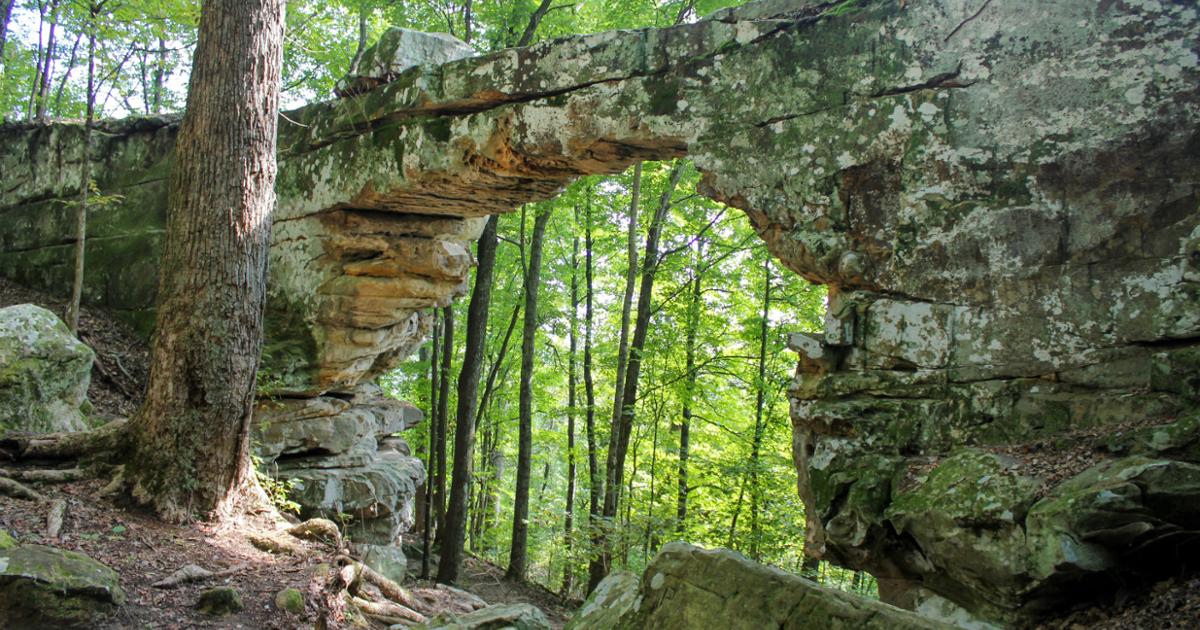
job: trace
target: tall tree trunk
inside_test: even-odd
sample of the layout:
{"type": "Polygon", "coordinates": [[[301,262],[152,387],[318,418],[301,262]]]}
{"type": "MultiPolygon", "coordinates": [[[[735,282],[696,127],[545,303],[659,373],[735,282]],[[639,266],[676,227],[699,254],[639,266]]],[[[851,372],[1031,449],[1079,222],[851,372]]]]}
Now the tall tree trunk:
{"type": "Polygon", "coordinates": [[[702,288],[703,240],[697,246],[688,311],[687,328],[685,335],[685,363],[686,377],[680,429],[678,460],[678,487],[676,521],[676,533],[680,536],[685,535],[689,490],[688,479],[688,461],[690,453],[690,429],[693,401],[696,389],[697,373],[695,358],[696,338],[699,325],[702,288]]]}
{"type": "MultiPolygon", "coordinates": [[[[605,502],[613,482],[613,464],[618,438],[628,354],[629,332],[634,290],[637,278],[637,235],[639,202],[643,165],[639,162],[635,167],[632,181],[627,240],[627,269],[623,295],[614,391],[614,400],[611,414],[608,450],[603,487],[605,502]]],[[[609,573],[604,554],[593,555],[589,568],[588,593],[609,573]]],[[[602,529],[611,525],[602,518],[597,520],[597,525],[602,529]]],[[[611,516],[605,508],[600,516],[611,517],[615,512],[611,516]]],[[[598,547],[605,547],[601,539],[598,547]]]]}
{"type": "Polygon", "coordinates": [[[471,480],[472,452],[475,434],[474,416],[485,340],[497,244],[497,217],[493,215],[487,222],[477,246],[478,267],[468,310],[467,331],[463,361],[458,380],[457,421],[455,435],[454,466],[437,579],[441,583],[453,583],[457,581],[462,558],[466,532],[466,509],[471,480]]]}
{"type": "MultiPolygon", "coordinates": [[[[671,205],[671,197],[682,175],[685,163],[679,160],[674,167],[648,231],[637,310],[637,314],[625,378],[624,393],[621,399],[620,424],[614,427],[615,440],[610,440],[607,480],[604,496],[603,516],[610,521],[616,516],[621,493],[626,455],[633,424],[642,354],[648,331],[654,280],[658,261],[658,242],[663,222],[671,205]]],[[[589,592],[607,574],[611,566],[612,546],[606,539],[599,558],[590,571],[589,592]]]]}
{"type": "MultiPolygon", "coordinates": [[[[577,470],[575,437],[576,429],[575,425],[577,402],[576,364],[578,316],[578,277],[579,237],[575,236],[572,241],[570,292],[570,305],[568,366],[567,459],[568,473],[564,525],[564,572],[561,592],[562,596],[568,596],[573,587],[574,576],[572,560],[574,512],[577,470]]],[[[576,204],[573,216],[573,231],[576,235],[579,221],[579,210],[576,204]]]]}
{"type": "Polygon", "coordinates": [[[766,352],[769,322],[769,311],[771,296],[771,279],[770,258],[766,257],[763,265],[764,283],[760,330],[757,379],[756,413],[750,465],[750,510],[751,528],[749,552],[751,558],[757,560],[759,556],[759,538],[761,534],[759,515],[760,481],[759,473],[764,427],[764,407],[766,388],[766,352]]]}
{"type": "MultiPolygon", "coordinates": [[[[598,442],[595,423],[595,395],[592,368],[593,297],[592,189],[589,188],[585,208],[585,327],[583,357],[583,372],[586,404],[585,427],[588,454],[589,498],[588,523],[590,544],[589,558],[594,557],[603,541],[600,535],[602,480],[598,462],[598,442]]],[[[589,594],[594,585],[589,576],[588,590],[589,594]]]]}
{"type": "Polygon", "coordinates": [[[72,46],[66,70],[59,79],[58,87],[55,91],[54,104],[54,111],[62,113],[62,100],[66,85],[68,82],[76,64],[78,56],[78,48],[80,43],[83,39],[85,33],[81,32],[77,34],[72,46]]]}
{"type": "Polygon", "coordinates": [[[519,429],[517,470],[509,564],[506,575],[510,579],[522,581],[527,580],[529,499],[532,459],[532,382],[537,324],[537,307],[540,279],[540,271],[545,231],[550,215],[549,210],[544,210],[536,216],[530,250],[529,261],[525,284],[525,298],[519,395],[519,429]]]}
{"type": "Polygon", "coordinates": [[[85,118],[81,172],[81,188],[79,206],[76,217],[76,231],[75,256],[72,289],[67,312],[67,325],[71,332],[77,335],[83,283],[84,279],[86,232],[88,205],[91,177],[91,162],[90,143],[94,121],[95,91],[95,69],[96,17],[101,4],[92,3],[89,8],[88,35],[88,68],[86,113],[85,118]]]}
{"type": "Polygon", "coordinates": [[[157,321],[150,362],[150,376],[144,403],[130,422],[131,455],[124,471],[135,498],[152,505],[158,514],[170,520],[184,520],[196,512],[225,515],[255,486],[249,458],[250,420],[262,340],[262,317],[265,300],[268,243],[275,200],[276,141],[283,35],[284,0],[210,0],[203,5],[185,115],[177,137],[176,159],[170,176],[168,218],[158,291],[157,321]]]}
{"type": "Polygon", "coordinates": [[[433,329],[431,337],[430,376],[430,421],[428,425],[427,471],[424,491],[425,505],[422,532],[422,559],[421,579],[428,579],[430,572],[430,558],[432,551],[433,526],[434,522],[433,516],[436,510],[434,503],[434,488],[436,481],[436,459],[435,452],[437,447],[436,430],[436,412],[440,387],[439,377],[440,339],[441,325],[436,308],[433,312],[433,329]]]}
{"type": "Polygon", "coordinates": [[[436,445],[433,455],[437,462],[434,484],[434,508],[436,539],[439,548],[443,541],[446,513],[448,466],[447,461],[448,412],[450,393],[450,377],[452,366],[454,346],[454,310],[452,305],[442,308],[442,342],[440,347],[441,357],[438,402],[434,428],[436,445]]]}
{"type": "Polygon", "coordinates": [[[8,27],[11,20],[12,10],[15,0],[0,0],[0,64],[3,64],[4,52],[7,39],[8,27]]]}

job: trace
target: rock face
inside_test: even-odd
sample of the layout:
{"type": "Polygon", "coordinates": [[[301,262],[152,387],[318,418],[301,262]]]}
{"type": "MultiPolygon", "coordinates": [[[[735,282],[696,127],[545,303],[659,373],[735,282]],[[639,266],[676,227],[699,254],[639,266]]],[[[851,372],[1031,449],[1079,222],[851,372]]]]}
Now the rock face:
{"type": "Polygon", "coordinates": [[[88,428],[84,416],[91,409],[86,400],[94,354],[92,350],[72,336],[64,323],[49,311],[29,303],[0,309],[0,433],[9,430],[19,430],[39,433],[82,430],[88,428]]]}
{"type": "MultiPolygon", "coordinates": [[[[552,196],[578,175],[618,172],[637,160],[689,156],[704,174],[703,193],[744,210],[775,255],[797,274],[830,287],[825,334],[792,339],[800,358],[792,399],[795,458],[807,511],[810,553],[875,574],[885,599],[908,606],[959,606],[995,621],[1031,616],[1086,587],[1099,591],[1134,558],[1192,539],[1193,516],[1154,497],[1190,494],[1195,414],[1200,402],[1200,219],[1195,178],[1200,166],[1200,20],[1189,2],[1066,0],[1041,4],[944,0],[827,5],[803,0],[767,0],[673,28],[588,35],[403,71],[374,90],[290,112],[280,126],[279,202],[273,235],[265,365],[282,381],[281,391],[311,395],[347,390],[406,356],[428,332],[425,310],[461,294],[482,217],[552,196]],[[1101,520],[1080,519],[1062,504],[1082,499],[1101,520]]],[[[134,313],[145,312],[153,293],[114,286],[110,279],[134,265],[150,268],[164,206],[162,187],[175,127],[167,120],[103,125],[93,147],[102,190],[127,195],[120,207],[96,219],[97,259],[89,261],[89,298],[134,313]]],[[[0,274],[63,285],[70,219],[54,200],[75,196],[80,129],[54,123],[0,130],[0,165],[9,183],[0,201],[0,274]]]]}
{"type": "Polygon", "coordinates": [[[574,630],[661,629],[665,630],[716,627],[735,629],[786,628],[797,630],[841,628],[893,630],[950,628],[937,622],[884,604],[847,593],[824,588],[806,579],[750,561],[739,554],[725,549],[705,550],[681,543],[666,544],[645,571],[641,580],[628,573],[614,573],[600,584],[566,627],[574,630]]]}
{"type": "Polygon", "coordinates": [[[413,524],[413,498],[425,475],[421,460],[411,457],[403,440],[391,436],[421,422],[423,414],[410,404],[387,398],[376,385],[359,385],[352,393],[306,399],[289,398],[260,401],[255,411],[256,425],[253,443],[258,456],[269,463],[269,474],[292,482],[290,498],[300,504],[304,518],[323,517],[337,521],[347,514],[346,531],[354,541],[386,545],[390,544],[413,524]]]}
{"type": "Polygon", "coordinates": [[[118,581],[118,576],[112,569],[82,554],[38,545],[24,545],[0,550],[0,626],[14,629],[56,627],[95,627],[97,618],[111,613],[126,600],[118,581]]]}

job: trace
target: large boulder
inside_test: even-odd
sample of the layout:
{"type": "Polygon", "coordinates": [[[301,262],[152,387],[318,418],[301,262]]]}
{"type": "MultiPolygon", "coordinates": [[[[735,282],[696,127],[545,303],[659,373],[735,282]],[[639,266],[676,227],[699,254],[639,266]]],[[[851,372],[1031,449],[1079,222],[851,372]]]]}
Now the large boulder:
{"type": "Polygon", "coordinates": [[[83,430],[88,427],[85,417],[90,408],[86,400],[94,353],[89,347],[72,336],[64,323],[52,312],[30,303],[0,309],[0,431],[17,430],[39,433],[83,430]]]}
{"type": "Polygon", "coordinates": [[[581,630],[641,629],[680,630],[709,627],[750,630],[759,628],[834,629],[926,630],[949,627],[938,622],[876,601],[822,587],[806,579],[754,562],[735,552],[726,549],[706,550],[678,542],[665,545],[644,572],[639,587],[636,579],[627,574],[615,574],[602,582],[568,624],[569,628],[581,630]]]}
{"type": "Polygon", "coordinates": [[[126,601],[115,571],[83,554],[39,545],[23,545],[0,550],[0,627],[15,629],[57,627],[96,627],[98,618],[109,615],[126,601]]]}

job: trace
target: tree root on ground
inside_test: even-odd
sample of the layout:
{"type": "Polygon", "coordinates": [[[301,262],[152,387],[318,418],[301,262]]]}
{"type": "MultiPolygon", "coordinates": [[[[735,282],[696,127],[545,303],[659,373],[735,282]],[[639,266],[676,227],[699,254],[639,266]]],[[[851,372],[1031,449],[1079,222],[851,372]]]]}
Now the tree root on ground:
{"type": "Polygon", "coordinates": [[[0,494],[4,494],[15,498],[35,500],[39,501],[44,499],[43,495],[31,489],[17,481],[7,477],[0,476],[0,494]]]}
{"type": "Polygon", "coordinates": [[[78,459],[108,451],[115,451],[124,443],[127,424],[127,420],[119,419],[88,431],[41,434],[9,433],[0,439],[0,449],[15,459],[36,460],[63,460],[78,459]]]}
{"type": "Polygon", "coordinates": [[[7,477],[14,480],[20,481],[50,483],[67,483],[90,478],[92,477],[79,468],[70,468],[68,469],[0,469],[0,477],[7,477]]]}

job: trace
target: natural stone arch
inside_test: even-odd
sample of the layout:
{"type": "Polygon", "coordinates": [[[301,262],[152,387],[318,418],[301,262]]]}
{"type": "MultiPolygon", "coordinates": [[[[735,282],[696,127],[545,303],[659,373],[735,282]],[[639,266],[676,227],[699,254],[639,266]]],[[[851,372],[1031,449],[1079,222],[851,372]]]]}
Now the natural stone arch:
{"type": "MultiPolygon", "coordinates": [[[[802,0],[768,0],[675,28],[586,35],[408,71],[369,92],[289,112],[281,125],[279,199],[273,243],[268,362],[294,394],[346,389],[411,352],[427,333],[423,310],[461,295],[481,217],[553,195],[576,176],[620,171],[637,160],[687,155],[704,174],[703,193],[744,210],[773,253],[795,273],[830,286],[830,315],[823,338],[795,337],[801,359],[793,399],[795,454],[813,547],[833,561],[875,573],[886,599],[912,605],[934,594],[994,620],[1035,613],[1081,576],[1099,575],[1128,561],[1123,549],[1197,527],[1195,511],[1162,511],[1158,498],[1182,494],[1196,505],[1194,435],[1200,372],[1200,218],[1196,209],[1199,26],[1194,7],[1151,1],[1133,5],[1067,0],[1037,10],[1019,2],[865,2],[846,12],[802,0]],[[1077,439],[1079,431],[1099,426],[1151,424],[1173,418],[1172,426],[1129,432],[1112,447],[1119,456],[1065,484],[1052,477],[1043,489],[1009,454],[1014,444],[1077,439]],[[1116,491],[1129,494],[1118,518],[1097,498],[1116,491]]],[[[37,165],[6,197],[4,213],[43,236],[59,228],[36,230],[57,177],[70,179],[70,126],[5,131],[3,164],[37,165]]],[[[98,141],[129,146],[111,172],[165,172],[173,132],[170,124],[133,122],[98,141]]],[[[2,240],[4,273],[19,276],[36,236],[24,248],[2,240]]],[[[158,182],[112,176],[151,199],[158,182]]]]}

